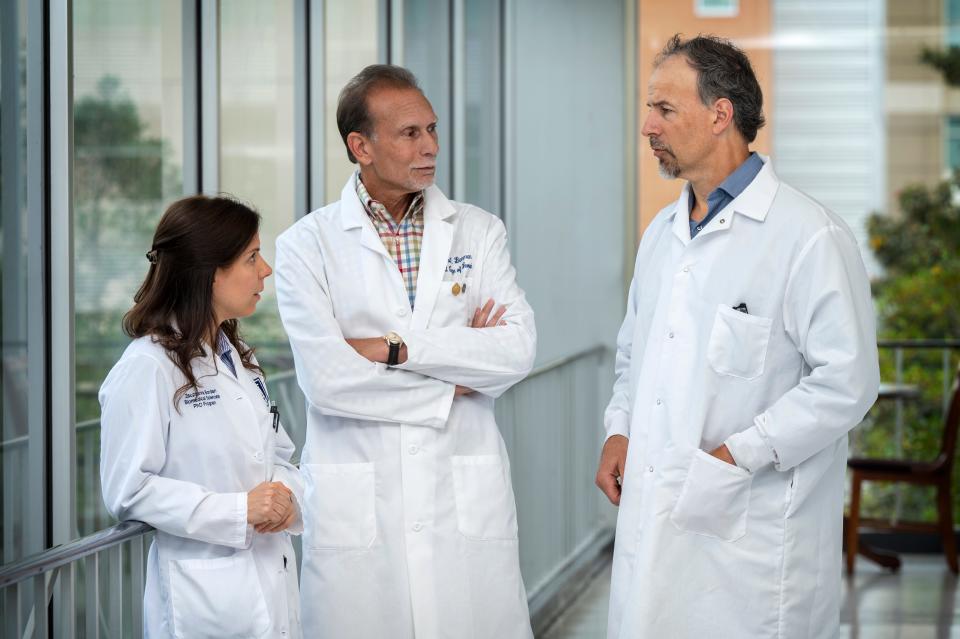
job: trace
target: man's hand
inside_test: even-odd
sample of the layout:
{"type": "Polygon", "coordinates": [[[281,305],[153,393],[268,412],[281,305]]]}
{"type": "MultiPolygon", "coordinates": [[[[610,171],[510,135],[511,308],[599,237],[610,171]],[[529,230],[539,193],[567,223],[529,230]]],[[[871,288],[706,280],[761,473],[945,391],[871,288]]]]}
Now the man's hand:
{"type": "Polygon", "coordinates": [[[469,326],[473,328],[484,328],[507,325],[502,319],[507,307],[502,304],[497,310],[491,318],[490,313],[493,309],[495,305],[495,301],[491,297],[483,306],[476,309],[469,326]]]}
{"type": "Polygon", "coordinates": [[[734,459],[725,444],[709,452],[709,454],[725,462],[734,466],[737,465],[734,459]]]}
{"type": "Polygon", "coordinates": [[[620,435],[612,435],[606,441],[603,447],[595,482],[612,504],[619,506],[620,501],[622,480],[625,470],[625,465],[629,441],[627,437],[620,435]]]}

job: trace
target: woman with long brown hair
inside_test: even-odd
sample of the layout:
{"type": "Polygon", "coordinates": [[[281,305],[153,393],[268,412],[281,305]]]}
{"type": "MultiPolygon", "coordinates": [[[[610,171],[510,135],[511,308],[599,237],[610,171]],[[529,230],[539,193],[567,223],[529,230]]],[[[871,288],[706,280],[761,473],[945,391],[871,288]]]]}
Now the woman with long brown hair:
{"type": "Polygon", "coordinates": [[[270,402],[264,377],[251,348],[240,339],[237,319],[253,314],[271,268],[260,255],[259,215],[244,204],[226,197],[191,196],[173,203],[163,215],[146,256],[151,265],[124,321],[124,330],[133,340],[101,386],[101,474],[104,500],[109,511],[120,520],[142,520],[158,529],[149,553],[147,581],[144,596],[144,637],[300,637],[296,565],[289,533],[303,530],[296,499],[302,488],[297,469],[289,463],[295,447],[279,423],[279,414],[270,402]]]}

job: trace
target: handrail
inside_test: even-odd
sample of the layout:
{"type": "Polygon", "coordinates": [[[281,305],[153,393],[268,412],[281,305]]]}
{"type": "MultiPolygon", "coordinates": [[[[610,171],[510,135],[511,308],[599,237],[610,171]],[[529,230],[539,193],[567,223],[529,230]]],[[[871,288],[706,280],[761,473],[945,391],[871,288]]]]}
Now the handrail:
{"type": "Polygon", "coordinates": [[[61,567],[150,532],[155,529],[146,523],[135,521],[124,521],[87,536],[43,551],[9,564],[0,568],[0,589],[10,586],[61,567]]]}
{"type": "MultiPolygon", "coordinates": [[[[149,532],[155,529],[144,522],[124,521],[90,535],[30,556],[0,568],[0,589],[10,586],[40,574],[45,573],[149,532]]],[[[527,379],[549,372],[579,359],[605,352],[606,346],[598,344],[544,364],[532,370],[527,379]]],[[[270,376],[271,381],[283,380],[294,376],[295,372],[291,370],[270,376]]],[[[78,429],[96,424],[100,420],[90,420],[77,425],[78,429]]]]}
{"type": "Polygon", "coordinates": [[[949,348],[960,348],[960,338],[942,338],[938,339],[877,339],[878,348],[918,348],[922,349],[949,348]]]}
{"type": "Polygon", "coordinates": [[[535,368],[528,374],[525,380],[541,375],[579,359],[593,355],[601,354],[608,349],[604,344],[596,344],[571,354],[559,358],[535,368]]]}

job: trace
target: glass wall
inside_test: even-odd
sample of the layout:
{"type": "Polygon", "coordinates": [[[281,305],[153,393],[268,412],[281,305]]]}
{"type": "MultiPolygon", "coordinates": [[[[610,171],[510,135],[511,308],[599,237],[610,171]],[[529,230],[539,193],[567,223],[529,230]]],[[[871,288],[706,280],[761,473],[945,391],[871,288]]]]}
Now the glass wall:
{"type": "Polygon", "coordinates": [[[436,169],[436,185],[452,198],[453,179],[454,137],[455,126],[452,96],[453,43],[452,39],[453,9],[449,0],[420,0],[403,4],[403,64],[416,75],[423,91],[431,103],[438,120],[439,150],[436,169]]]}
{"type": "MultiPolygon", "coordinates": [[[[220,189],[253,205],[262,215],[260,234],[263,257],[273,265],[276,236],[295,221],[294,122],[294,0],[261,1],[257,0],[233,0],[220,3],[219,31],[220,35],[219,67],[220,87],[219,133],[220,137],[220,189]]],[[[267,279],[263,296],[254,315],[243,320],[241,328],[244,338],[257,349],[257,356],[268,375],[293,368],[292,357],[279,317],[272,277],[267,279]]]]}
{"type": "Polygon", "coordinates": [[[144,253],[150,249],[153,231],[166,204],[182,195],[183,120],[182,33],[181,3],[120,0],[77,0],[73,1],[74,129],[74,303],[75,307],[77,506],[79,534],[88,534],[110,524],[101,507],[99,483],[99,409],[97,394],[100,384],[129,341],[121,330],[121,320],[148,268],[144,253]]]}
{"type": "Polygon", "coordinates": [[[501,3],[469,0],[464,3],[465,16],[464,97],[464,115],[463,168],[464,192],[455,196],[501,216],[501,179],[500,170],[501,148],[501,62],[500,41],[501,3]]]}
{"type": "Polygon", "coordinates": [[[347,81],[366,66],[383,61],[384,57],[379,50],[382,27],[379,23],[379,2],[375,0],[357,0],[353,2],[324,2],[324,31],[322,44],[324,53],[324,126],[325,149],[324,157],[325,175],[325,204],[337,200],[347,179],[356,168],[347,158],[346,151],[336,123],[336,110],[339,93],[347,81]]]}
{"type": "Polygon", "coordinates": [[[0,204],[3,210],[0,218],[0,292],[2,296],[0,364],[0,515],[0,564],[10,562],[38,549],[43,537],[36,524],[44,503],[35,501],[39,495],[30,488],[40,470],[31,464],[44,441],[30,427],[31,410],[29,369],[31,352],[28,343],[44,325],[30,314],[31,287],[42,286],[30,268],[28,248],[36,239],[27,210],[27,165],[26,0],[0,3],[0,204]]]}

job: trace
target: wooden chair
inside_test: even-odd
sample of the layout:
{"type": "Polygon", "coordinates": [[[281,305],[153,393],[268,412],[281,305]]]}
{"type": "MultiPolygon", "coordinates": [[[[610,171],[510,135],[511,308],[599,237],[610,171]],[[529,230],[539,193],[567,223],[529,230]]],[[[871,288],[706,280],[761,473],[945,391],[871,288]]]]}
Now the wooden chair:
{"type": "MultiPolygon", "coordinates": [[[[944,424],[940,451],[934,460],[929,462],[889,459],[853,458],[848,459],[848,466],[852,471],[852,486],[849,515],[846,522],[846,569],[848,574],[852,574],[859,547],[859,526],[863,525],[880,530],[890,530],[939,533],[948,566],[954,574],[958,574],[958,561],[952,509],[952,478],[960,418],[960,367],[958,367],[951,392],[951,399],[944,424]],[[902,522],[891,524],[882,520],[869,520],[860,518],[861,485],[863,481],[901,482],[936,487],[938,514],[936,523],[902,522]]],[[[898,560],[895,564],[887,564],[897,568],[899,564],[898,560]]]]}

